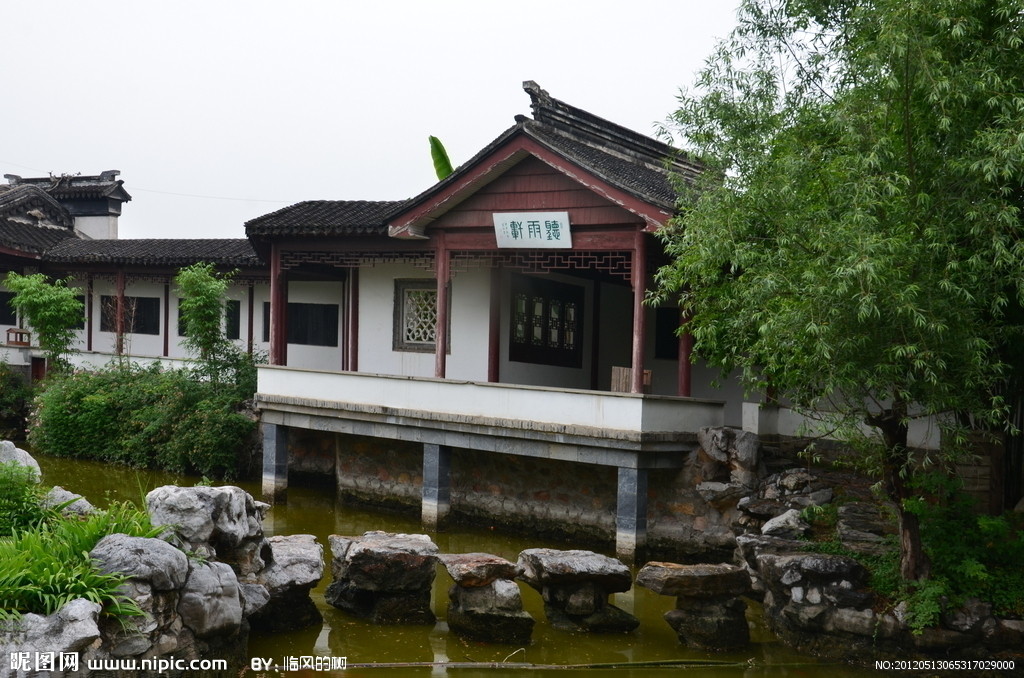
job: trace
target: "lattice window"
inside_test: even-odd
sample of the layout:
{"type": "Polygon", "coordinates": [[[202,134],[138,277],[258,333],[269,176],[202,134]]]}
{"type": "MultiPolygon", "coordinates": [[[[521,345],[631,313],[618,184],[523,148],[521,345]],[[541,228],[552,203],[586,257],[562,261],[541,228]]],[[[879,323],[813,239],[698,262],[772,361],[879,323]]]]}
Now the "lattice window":
{"type": "Polygon", "coordinates": [[[581,334],[584,291],[582,287],[529,276],[512,276],[512,316],[509,351],[510,359],[516,361],[571,367],[580,367],[582,358],[582,346],[579,341],[581,334]]]}
{"type": "Polygon", "coordinates": [[[435,351],[438,316],[437,311],[437,295],[436,282],[431,279],[395,279],[393,350],[399,351],[412,351],[431,352],[435,351]]]}

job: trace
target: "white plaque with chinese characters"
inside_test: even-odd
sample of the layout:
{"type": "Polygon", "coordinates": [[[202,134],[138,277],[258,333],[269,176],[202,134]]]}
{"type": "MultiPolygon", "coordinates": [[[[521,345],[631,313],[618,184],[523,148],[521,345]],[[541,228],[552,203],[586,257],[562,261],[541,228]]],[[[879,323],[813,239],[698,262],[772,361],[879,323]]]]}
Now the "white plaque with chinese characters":
{"type": "Polygon", "coordinates": [[[572,248],[568,212],[525,212],[523,213],[493,213],[493,217],[497,246],[501,248],[572,248]]]}

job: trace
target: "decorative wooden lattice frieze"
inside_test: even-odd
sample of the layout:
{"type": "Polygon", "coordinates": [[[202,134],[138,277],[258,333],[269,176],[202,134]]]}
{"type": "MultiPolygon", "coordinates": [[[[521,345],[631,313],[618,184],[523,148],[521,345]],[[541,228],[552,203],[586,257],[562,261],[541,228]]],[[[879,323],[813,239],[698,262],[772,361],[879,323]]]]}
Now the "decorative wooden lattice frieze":
{"type": "Polygon", "coordinates": [[[303,251],[289,251],[281,253],[281,266],[283,270],[293,269],[303,265],[316,265],[346,268],[371,267],[377,265],[399,263],[408,263],[420,268],[428,270],[432,269],[434,256],[432,252],[416,253],[389,252],[369,253],[347,252],[303,251]]]}

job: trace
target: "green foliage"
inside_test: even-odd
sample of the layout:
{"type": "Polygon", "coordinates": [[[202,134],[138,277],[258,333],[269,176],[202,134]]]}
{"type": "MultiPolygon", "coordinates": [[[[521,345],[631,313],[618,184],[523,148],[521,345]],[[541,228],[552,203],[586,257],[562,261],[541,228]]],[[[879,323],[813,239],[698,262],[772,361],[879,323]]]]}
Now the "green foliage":
{"type": "Polygon", "coordinates": [[[14,462],[0,464],[0,538],[10,536],[19,531],[44,523],[52,517],[53,512],[42,507],[43,493],[38,484],[38,478],[35,470],[14,462]]]}
{"type": "Polygon", "coordinates": [[[1024,333],[1024,191],[1024,68],[1018,56],[1024,33],[1024,0],[881,0],[867,4],[848,0],[744,0],[738,27],[709,60],[694,94],[684,94],[670,124],[711,168],[697,186],[681,186],[681,216],[662,234],[673,262],[657,272],[657,299],[680,297],[698,354],[727,373],[741,372],[748,389],[771,387],[798,410],[828,419],[828,428],[860,450],[862,466],[883,473],[891,499],[902,509],[903,487],[914,473],[907,447],[907,426],[913,418],[939,415],[946,458],[962,454],[967,438],[951,428],[964,422],[998,431],[1012,429],[1007,396],[1014,352],[1024,333]]]}
{"type": "Polygon", "coordinates": [[[21,275],[10,271],[3,281],[5,287],[16,294],[11,303],[28,321],[36,335],[39,346],[46,354],[51,369],[64,369],[68,367],[67,358],[72,352],[71,346],[75,338],[75,329],[84,319],[84,309],[75,290],[67,286],[67,281],[58,279],[51,283],[44,274],[21,275]]]}
{"type": "Polygon", "coordinates": [[[117,362],[100,371],[69,374],[50,382],[38,398],[34,422],[29,438],[35,448],[46,454],[112,461],[136,467],[157,467],[179,472],[193,472],[218,477],[232,476],[238,472],[240,452],[247,449],[256,424],[237,412],[238,401],[230,388],[197,378],[188,370],[163,370],[157,365],[143,367],[127,362],[117,362]]]}
{"type": "Polygon", "coordinates": [[[87,555],[104,536],[116,533],[155,538],[163,529],[152,525],[147,514],[129,503],[115,503],[105,511],[98,511],[83,518],[61,516],[58,509],[41,507],[44,492],[35,482],[34,471],[10,464],[0,465],[0,619],[16,617],[24,613],[51,614],[75,598],[84,598],[102,605],[106,614],[122,617],[142,614],[137,605],[120,591],[125,576],[99,573],[87,555]]]}
{"type": "Polygon", "coordinates": [[[445,179],[454,171],[446,150],[441,141],[437,137],[430,135],[429,140],[432,159],[436,175],[439,181],[445,179]]]}
{"type": "Polygon", "coordinates": [[[32,393],[32,388],[21,375],[14,371],[8,364],[0,362],[0,438],[19,438],[24,434],[32,393]]]}
{"type": "Polygon", "coordinates": [[[256,363],[263,361],[261,356],[244,351],[226,337],[223,324],[224,318],[225,299],[232,276],[228,274],[218,274],[213,264],[198,263],[180,270],[175,278],[181,297],[180,310],[186,333],[184,344],[196,357],[194,371],[197,378],[219,385],[239,401],[251,398],[256,389],[256,363]]]}

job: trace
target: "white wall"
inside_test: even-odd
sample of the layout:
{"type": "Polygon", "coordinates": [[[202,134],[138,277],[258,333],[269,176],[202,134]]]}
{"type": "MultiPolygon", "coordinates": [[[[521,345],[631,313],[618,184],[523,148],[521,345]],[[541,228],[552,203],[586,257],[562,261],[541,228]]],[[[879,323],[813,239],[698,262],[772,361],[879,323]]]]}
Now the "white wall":
{"type": "MultiPolygon", "coordinates": [[[[338,305],[338,346],[318,346],[289,343],[287,350],[287,364],[292,367],[331,370],[341,370],[345,339],[344,324],[344,284],[340,281],[311,282],[305,281],[288,281],[288,303],[307,303],[338,305]]],[[[257,310],[257,315],[262,316],[262,303],[257,310]]]]}
{"type": "MultiPolygon", "coordinates": [[[[435,368],[435,352],[394,351],[394,301],[396,279],[413,279],[434,280],[431,273],[407,264],[389,264],[361,269],[359,284],[359,314],[358,361],[359,371],[393,375],[433,377],[435,368]]],[[[490,272],[484,268],[457,273],[452,279],[450,297],[450,342],[446,362],[447,378],[484,381],[487,376],[490,283],[490,272]]]]}

